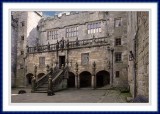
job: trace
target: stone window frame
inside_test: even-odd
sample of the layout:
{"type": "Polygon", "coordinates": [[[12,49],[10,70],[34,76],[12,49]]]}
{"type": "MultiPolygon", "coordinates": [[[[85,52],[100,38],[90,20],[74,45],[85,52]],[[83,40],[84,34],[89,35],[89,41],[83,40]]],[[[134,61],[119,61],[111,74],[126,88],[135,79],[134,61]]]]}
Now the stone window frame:
{"type": "Polygon", "coordinates": [[[19,69],[24,69],[24,68],[23,64],[19,64],[19,69]]]}
{"type": "Polygon", "coordinates": [[[88,65],[89,65],[89,53],[81,53],[81,65],[85,65],[83,66],[88,65]],[[83,62],[83,59],[84,55],[88,55],[88,62],[86,63],[83,62]]]}
{"type": "Polygon", "coordinates": [[[115,46],[121,46],[122,44],[122,38],[121,37],[117,37],[116,39],[115,37],[115,46]]]}
{"type": "Polygon", "coordinates": [[[98,22],[94,22],[88,23],[87,28],[87,33],[90,34],[101,33],[102,31],[101,25],[101,21],[96,21],[98,22]]]}
{"type": "Polygon", "coordinates": [[[25,21],[22,21],[21,24],[22,27],[26,26],[25,25],[25,21]]]}
{"type": "Polygon", "coordinates": [[[116,71],[115,73],[115,77],[118,78],[120,77],[120,71],[116,71]]]}
{"type": "Polygon", "coordinates": [[[78,35],[78,26],[73,26],[71,27],[67,27],[66,30],[66,35],[67,39],[69,37],[77,37],[78,35]]]}
{"type": "Polygon", "coordinates": [[[47,31],[47,40],[54,39],[58,39],[58,30],[51,30],[47,31]]]}
{"type": "Polygon", "coordinates": [[[122,52],[115,52],[115,62],[122,62],[122,52]]]}
{"type": "Polygon", "coordinates": [[[45,67],[45,57],[43,56],[41,57],[39,57],[39,67],[45,67]]]}
{"type": "Polygon", "coordinates": [[[21,55],[24,55],[24,51],[22,49],[21,51],[21,55]]]}
{"type": "Polygon", "coordinates": [[[122,26],[122,17],[117,17],[119,18],[115,18],[114,21],[114,27],[117,28],[122,26]],[[117,23],[118,20],[118,25],[117,23]]]}
{"type": "Polygon", "coordinates": [[[24,41],[24,35],[21,36],[21,41],[24,41]]]}

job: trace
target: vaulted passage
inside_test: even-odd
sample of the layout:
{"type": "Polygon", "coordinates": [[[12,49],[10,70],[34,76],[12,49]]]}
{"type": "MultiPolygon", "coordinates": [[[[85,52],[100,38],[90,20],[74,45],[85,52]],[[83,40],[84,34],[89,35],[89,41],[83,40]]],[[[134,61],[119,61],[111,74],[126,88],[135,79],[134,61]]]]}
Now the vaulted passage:
{"type": "Polygon", "coordinates": [[[80,73],[79,77],[80,75],[80,87],[91,87],[91,73],[87,71],[83,71],[85,72],[80,73]]]}
{"type": "Polygon", "coordinates": [[[108,72],[104,70],[100,71],[96,74],[96,83],[97,87],[102,87],[106,85],[110,84],[110,77],[109,72],[108,72]]]}
{"type": "Polygon", "coordinates": [[[33,74],[32,73],[28,73],[26,76],[27,85],[31,85],[33,74]]]}
{"type": "Polygon", "coordinates": [[[75,86],[75,77],[74,73],[70,72],[69,72],[67,84],[68,86],[68,88],[74,88],[75,86]]]}
{"type": "Polygon", "coordinates": [[[37,75],[38,79],[45,75],[44,73],[40,73],[37,75]]]}

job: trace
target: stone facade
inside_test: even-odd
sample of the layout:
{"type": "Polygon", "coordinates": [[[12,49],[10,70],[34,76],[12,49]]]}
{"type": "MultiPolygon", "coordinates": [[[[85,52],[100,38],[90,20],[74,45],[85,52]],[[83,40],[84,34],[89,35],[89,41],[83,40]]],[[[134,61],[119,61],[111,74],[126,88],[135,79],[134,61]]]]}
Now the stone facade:
{"type": "Polygon", "coordinates": [[[14,87],[15,85],[16,73],[16,69],[17,55],[17,37],[18,33],[17,29],[18,27],[18,23],[17,25],[18,20],[13,18],[13,15],[10,16],[12,16],[11,19],[11,43],[12,41],[11,46],[11,64],[12,62],[11,67],[11,86],[14,87]]]}
{"type": "Polygon", "coordinates": [[[47,74],[46,66],[48,65],[53,68],[57,67],[61,68],[63,65],[69,67],[69,77],[66,78],[68,82],[74,81],[74,84],[68,84],[78,88],[81,87],[96,87],[109,85],[115,87],[130,87],[130,91],[133,96],[140,95],[148,96],[149,92],[148,91],[148,68],[149,62],[148,57],[149,53],[148,44],[148,18],[147,12],[134,12],[112,11],[83,11],[81,12],[70,12],[70,14],[62,14],[62,16],[46,17],[41,17],[41,14],[38,12],[17,12],[12,16],[18,19],[17,38],[17,61],[16,65],[17,69],[16,76],[16,85],[17,87],[30,85],[32,76],[35,75],[37,80],[43,75],[47,74]],[[36,75],[34,69],[37,65],[37,70],[36,75]],[[73,79],[69,80],[71,76],[73,79]]]}
{"type": "Polygon", "coordinates": [[[130,57],[130,61],[128,62],[129,66],[128,81],[129,81],[130,89],[131,94],[135,97],[139,95],[145,96],[145,97],[149,98],[149,12],[128,12],[128,51],[130,57]],[[131,54],[130,52],[131,50],[133,54],[133,58],[131,58],[131,54]]]}
{"type": "Polygon", "coordinates": [[[12,12],[13,16],[14,19],[18,19],[17,25],[18,23],[17,30],[16,46],[18,46],[15,49],[17,53],[16,58],[17,56],[16,71],[16,86],[24,86],[25,74],[25,67],[27,67],[23,64],[25,64],[26,54],[26,46],[29,45],[33,46],[33,42],[35,45],[35,41],[37,37],[37,32],[36,28],[38,23],[42,16],[37,12],[32,12],[20,11],[16,12],[12,12]]]}
{"type": "MultiPolygon", "coordinates": [[[[93,75],[93,63],[96,62],[96,70],[95,74],[101,73],[101,72],[105,71],[109,73],[109,83],[115,87],[128,87],[127,68],[128,64],[127,51],[127,26],[126,19],[127,13],[125,12],[88,12],[84,12],[72,13],[69,15],[64,14],[60,17],[57,16],[48,18],[43,18],[39,21],[38,28],[38,40],[39,44],[37,45],[42,45],[55,44],[63,39],[65,41],[69,40],[69,42],[79,40],[79,41],[84,40],[96,39],[101,38],[107,38],[107,44],[102,46],[84,47],[83,48],[71,49],[69,51],[65,50],[61,51],[59,49],[58,54],[55,52],[33,53],[27,55],[26,63],[27,69],[27,74],[34,74],[34,65],[38,65],[37,75],[42,73],[46,74],[46,69],[45,67],[47,64],[54,67],[56,63],[60,64],[60,57],[63,56],[65,57],[65,64],[68,64],[70,70],[68,71],[76,75],[75,66],[76,62],[78,65],[78,82],[74,81],[80,85],[80,76],[83,72],[87,72],[91,75],[93,75]],[[93,23],[100,23],[100,28],[101,28],[100,32],[96,32],[88,35],[88,25],[93,23]],[[78,35],[69,37],[66,36],[66,32],[67,28],[74,27],[74,26],[78,27],[78,35]],[[57,39],[48,38],[47,31],[53,31],[57,29],[58,35],[57,39]],[[88,64],[84,65],[82,63],[82,54],[89,54],[89,59],[88,64]],[[45,66],[39,66],[39,57],[45,57],[45,66]],[[117,63],[115,57],[116,53],[121,53],[121,61],[117,63]],[[116,46],[115,42],[116,38],[121,38],[121,44],[116,46]],[[120,19],[120,24],[116,28],[115,23],[116,19],[120,19]],[[117,78],[116,76],[116,71],[120,72],[117,78]]],[[[92,77],[89,81],[93,80],[92,78],[99,79],[96,77],[92,77]]],[[[92,86],[94,86],[97,84],[92,82],[92,86]]]]}

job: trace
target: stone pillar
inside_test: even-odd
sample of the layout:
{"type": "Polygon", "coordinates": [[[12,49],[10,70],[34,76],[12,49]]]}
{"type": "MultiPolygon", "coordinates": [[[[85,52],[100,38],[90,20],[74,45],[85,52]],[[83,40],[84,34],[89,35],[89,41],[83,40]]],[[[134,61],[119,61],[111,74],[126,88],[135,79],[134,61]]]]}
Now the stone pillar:
{"type": "Polygon", "coordinates": [[[77,78],[78,88],[80,88],[80,79],[79,75],[77,75],[78,79],[77,78]]]}
{"type": "Polygon", "coordinates": [[[78,88],[78,76],[75,76],[75,88],[78,88]]]}
{"type": "Polygon", "coordinates": [[[91,82],[91,86],[94,90],[96,88],[96,84],[95,77],[96,79],[95,75],[96,69],[96,64],[94,60],[92,68],[93,71],[92,72],[91,82]]]}
{"type": "Polygon", "coordinates": [[[47,63],[46,68],[47,73],[49,73],[49,69],[50,67],[47,63]]]}
{"type": "Polygon", "coordinates": [[[35,90],[36,85],[35,80],[36,80],[34,75],[32,78],[31,86],[32,86],[31,92],[33,93],[35,90]]]}
{"type": "Polygon", "coordinates": [[[35,64],[34,71],[34,75],[36,81],[37,79],[37,66],[35,64]]]}
{"type": "Polygon", "coordinates": [[[80,80],[79,82],[78,69],[78,63],[76,61],[75,68],[76,73],[75,80],[75,84],[76,88],[80,88],[79,87],[80,83],[79,85],[80,80]]]}
{"type": "Polygon", "coordinates": [[[95,86],[95,76],[92,75],[91,80],[91,86],[94,90],[95,86]]]}
{"type": "Polygon", "coordinates": [[[114,59],[113,61],[113,54],[114,50],[115,49],[111,48],[111,64],[110,77],[110,85],[113,86],[113,81],[114,75],[113,71],[114,72],[113,68],[114,70],[113,66],[114,68],[113,63],[114,59]]]}

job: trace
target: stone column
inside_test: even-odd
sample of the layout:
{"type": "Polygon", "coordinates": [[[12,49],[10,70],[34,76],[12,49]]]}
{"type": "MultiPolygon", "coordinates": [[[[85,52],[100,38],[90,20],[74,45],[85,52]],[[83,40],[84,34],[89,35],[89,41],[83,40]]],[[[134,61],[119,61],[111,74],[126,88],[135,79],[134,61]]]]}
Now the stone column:
{"type": "Polygon", "coordinates": [[[33,93],[35,90],[36,85],[35,80],[36,80],[34,75],[32,78],[31,86],[32,86],[31,92],[33,93]]]}
{"type": "Polygon", "coordinates": [[[78,88],[80,88],[80,78],[78,74],[77,78],[78,77],[77,81],[78,85],[78,88]]]}
{"type": "Polygon", "coordinates": [[[113,67],[113,60],[114,62],[113,58],[113,54],[114,50],[115,49],[111,48],[111,63],[110,67],[111,65],[110,74],[110,85],[113,86],[113,81],[114,75],[113,70],[114,72],[113,67]]]}
{"type": "Polygon", "coordinates": [[[94,60],[92,68],[93,69],[92,73],[91,82],[91,86],[94,90],[96,88],[96,84],[95,77],[96,79],[95,75],[96,69],[96,64],[94,60]]]}
{"type": "Polygon", "coordinates": [[[34,75],[36,81],[37,79],[37,66],[35,64],[34,71],[34,75]]]}
{"type": "Polygon", "coordinates": [[[75,68],[76,73],[75,80],[75,84],[76,88],[79,88],[79,82],[78,69],[78,63],[76,61],[75,68]]]}
{"type": "Polygon", "coordinates": [[[78,88],[78,78],[79,77],[75,76],[75,88],[78,88]]]}
{"type": "Polygon", "coordinates": [[[94,90],[95,86],[95,77],[96,76],[92,75],[91,80],[91,86],[94,90]]]}

